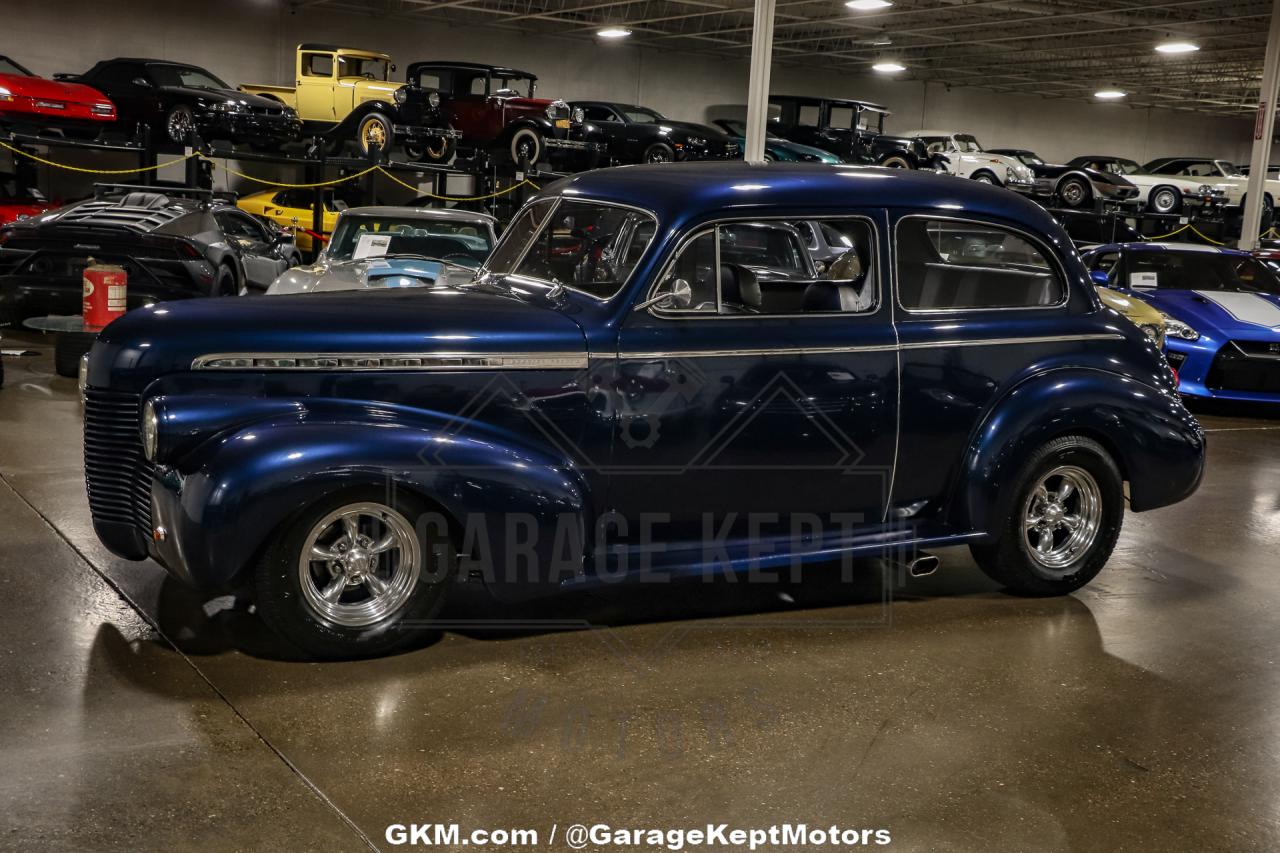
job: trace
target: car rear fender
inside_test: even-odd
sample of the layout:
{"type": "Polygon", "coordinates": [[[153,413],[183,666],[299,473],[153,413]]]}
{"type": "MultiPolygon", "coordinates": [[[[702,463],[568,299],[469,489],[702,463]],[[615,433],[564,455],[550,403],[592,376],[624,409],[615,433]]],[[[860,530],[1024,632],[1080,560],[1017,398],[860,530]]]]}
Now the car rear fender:
{"type": "Polygon", "coordinates": [[[1110,451],[1129,486],[1131,508],[1138,512],[1178,502],[1196,490],[1204,467],[1205,437],[1200,426],[1175,395],[1125,376],[1097,369],[1064,367],[1039,373],[1016,385],[995,402],[972,435],[948,519],[958,529],[991,533],[999,529],[1014,500],[1015,478],[1028,457],[1047,442],[1062,435],[1083,435],[1094,439],[1110,451]]]}

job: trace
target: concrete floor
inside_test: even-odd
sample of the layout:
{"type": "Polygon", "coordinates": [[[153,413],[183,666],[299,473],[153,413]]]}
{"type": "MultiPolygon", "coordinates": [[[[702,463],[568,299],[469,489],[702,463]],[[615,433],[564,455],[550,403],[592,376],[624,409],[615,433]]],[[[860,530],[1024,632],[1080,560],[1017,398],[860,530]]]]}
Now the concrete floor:
{"type": "MultiPolygon", "coordinates": [[[[546,834],[575,823],[673,827],[725,822],[742,828],[788,822],[890,829],[896,851],[1274,850],[1280,848],[1280,579],[1280,421],[1243,413],[1204,415],[1211,437],[1208,479],[1192,501],[1154,513],[1128,516],[1117,554],[1099,580],[1068,599],[1026,600],[1000,594],[961,550],[943,551],[943,570],[932,578],[883,584],[873,565],[856,584],[818,575],[802,585],[770,587],[724,582],[568,598],[514,616],[598,625],[598,630],[464,629],[416,651],[380,660],[326,665],[291,662],[245,609],[203,600],[166,580],[158,566],[120,561],[102,550],[90,528],[80,463],[80,409],[73,380],[52,376],[52,342],[9,333],[5,348],[30,345],[40,356],[7,359],[0,405],[0,849],[385,849],[388,823],[457,822],[468,828],[529,827],[546,834]]],[[[477,602],[455,604],[460,619],[495,615],[477,602]]]]}

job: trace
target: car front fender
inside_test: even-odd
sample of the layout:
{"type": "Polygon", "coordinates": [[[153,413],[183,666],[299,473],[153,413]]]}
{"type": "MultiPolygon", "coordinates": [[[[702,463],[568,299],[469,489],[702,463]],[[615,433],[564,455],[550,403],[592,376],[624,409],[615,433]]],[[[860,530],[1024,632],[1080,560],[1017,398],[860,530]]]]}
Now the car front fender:
{"type": "Polygon", "coordinates": [[[227,430],[194,455],[185,470],[159,465],[152,492],[157,524],[167,530],[163,541],[155,545],[158,560],[199,588],[225,588],[237,580],[272,537],[306,507],[341,491],[371,487],[415,495],[446,520],[473,573],[478,569],[498,597],[521,598],[552,588],[582,567],[587,486],[572,463],[522,443],[514,434],[462,424],[445,416],[410,417],[369,403],[366,411],[331,411],[272,417],[227,430]]]}
{"type": "Polygon", "coordinates": [[[1203,472],[1206,438],[1199,424],[1176,396],[1128,377],[1095,369],[1062,368],[1039,373],[1014,387],[992,407],[971,438],[952,508],[952,522],[965,529],[989,533],[999,530],[1014,501],[1015,475],[1034,451],[1052,439],[1065,435],[1081,435],[1094,439],[1108,449],[1130,487],[1130,507],[1137,512],[1178,502],[1196,490],[1203,472]]]}

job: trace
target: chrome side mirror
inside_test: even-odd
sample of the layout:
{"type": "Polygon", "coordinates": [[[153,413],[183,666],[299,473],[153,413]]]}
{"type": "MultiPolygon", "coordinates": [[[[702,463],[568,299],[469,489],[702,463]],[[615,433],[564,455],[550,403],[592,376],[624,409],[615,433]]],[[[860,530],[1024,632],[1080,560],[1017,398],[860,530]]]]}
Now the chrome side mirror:
{"type": "Polygon", "coordinates": [[[692,287],[685,279],[675,279],[670,284],[670,290],[664,291],[636,305],[632,311],[640,311],[655,306],[679,310],[688,308],[692,303],[692,287]]]}

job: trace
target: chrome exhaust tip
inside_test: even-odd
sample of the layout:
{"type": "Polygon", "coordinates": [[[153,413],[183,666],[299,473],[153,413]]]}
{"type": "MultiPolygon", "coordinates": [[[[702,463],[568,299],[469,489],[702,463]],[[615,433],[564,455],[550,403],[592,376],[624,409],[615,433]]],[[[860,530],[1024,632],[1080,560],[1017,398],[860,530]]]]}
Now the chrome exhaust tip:
{"type": "Polygon", "coordinates": [[[934,574],[938,569],[940,565],[940,561],[937,556],[930,554],[922,554],[909,562],[907,565],[908,573],[911,577],[925,577],[934,574]]]}

